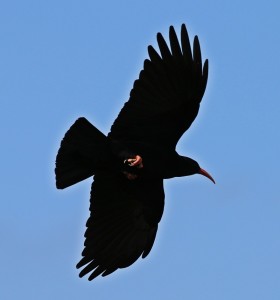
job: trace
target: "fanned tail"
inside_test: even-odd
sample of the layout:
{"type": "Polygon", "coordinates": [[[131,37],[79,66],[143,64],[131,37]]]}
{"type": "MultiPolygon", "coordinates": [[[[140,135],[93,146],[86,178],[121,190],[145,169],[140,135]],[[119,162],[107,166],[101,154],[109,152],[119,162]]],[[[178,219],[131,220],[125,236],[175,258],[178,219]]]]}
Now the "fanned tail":
{"type": "Polygon", "coordinates": [[[61,143],[61,145],[56,158],[56,166],[55,170],[56,178],[56,187],[59,189],[63,189],[94,175],[99,168],[104,167],[110,163],[111,153],[106,136],[95,127],[85,118],[78,118],[66,133],[61,143]]]}

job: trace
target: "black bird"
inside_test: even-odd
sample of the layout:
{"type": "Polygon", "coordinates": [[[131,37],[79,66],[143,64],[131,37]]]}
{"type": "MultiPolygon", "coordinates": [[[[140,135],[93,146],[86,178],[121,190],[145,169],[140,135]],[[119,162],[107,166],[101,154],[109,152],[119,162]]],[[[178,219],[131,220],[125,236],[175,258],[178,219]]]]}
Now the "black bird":
{"type": "Polygon", "coordinates": [[[169,31],[170,49],[160,33],[156,34],[160,55],[152,46],[148,47],[149,59],[144,60],[144,66],[133,86],[129,98],[111,127],[110,132],[107,137],[84,118],[79,118],[65,134],[56,158],[56,185],[58,189],[63,189],[94,175],[94,181],[92,185],[90,203],[90,216],[86,225],[84,248],[81,261],[77,264],[77,268],[83,267],[80,277],[90,273],[89,281],[100,275],[105,276],[121,268],[128,267],[140,257],[145,258],[152,248],[164,207],[164,195],[163,180],[174,177],[201,174],[214,181],[212,177],[193,159],[179,155],[175,149],[178,141],[197,116],[201,100],[205,91],[208,74],[208,59],[202,64],[199,40],[195,35],[192,51],[186,27],[183,23],[181,30],[181,45],[172,26],[169,31]]]}

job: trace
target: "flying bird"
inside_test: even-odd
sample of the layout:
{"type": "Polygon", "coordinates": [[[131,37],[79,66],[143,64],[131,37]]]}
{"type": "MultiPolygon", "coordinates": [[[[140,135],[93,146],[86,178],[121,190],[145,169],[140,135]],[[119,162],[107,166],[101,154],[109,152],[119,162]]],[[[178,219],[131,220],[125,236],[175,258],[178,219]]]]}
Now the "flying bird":
{"type": "Polygon", "coordinates": [[[190,43],[186,27],[183,23],[181,27],[180,43],[173,26],[170,26],[169,33],[170,47],[166,42],[161,33],[157,33],[158,53],[152,46],[148,46],[149,58],[145,60],[143,68],[130,93],[129,99],[124,105],[112,126],[107,137],[86,119],[82,117],[75,122],[66,133],[61,143],[56,159],[56,185],[58,189],[63,189],[94,175],[90,199],[90,216],[86,224],[85,241],[81,259],[76,267],[82,268],[79,277],[89,274],[89,281],[100,275],[105,276],[119,269],[131,266],[141,255],[144,259],[151,251],[164,208],[164,194],[163,179],[198,174],[206,176],[215,183],[213,178],[193,159],[179,155],[176,151],[176,145],[183,134],[190,126],[198,114],[200,103],[206,88],[208,73],[208,59],[203,64],[198,36],[195,36],[192,49],[190,43]]]}

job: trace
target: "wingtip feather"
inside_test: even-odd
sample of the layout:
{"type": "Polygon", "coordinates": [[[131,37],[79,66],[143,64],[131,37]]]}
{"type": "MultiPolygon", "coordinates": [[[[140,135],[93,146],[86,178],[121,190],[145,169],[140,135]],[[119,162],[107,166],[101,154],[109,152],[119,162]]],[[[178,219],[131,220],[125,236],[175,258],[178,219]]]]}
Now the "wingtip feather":
{"type": "Polygon", "coordinates": [[[161,33],[158,33],[157,35],[157,39],[158,43],[162,58],[165,59],[170,59],[171,57],[172,56],[168,46],[166,42],[161,33]]]}
{"type": "Polygon", "coordinates": [[[171,48],[172,54],[177,59],[182,57],[182,53],[180,45],[178,40],[177,35],[173,26],[170,26],[169,35],[170,44],[171,48]]]}

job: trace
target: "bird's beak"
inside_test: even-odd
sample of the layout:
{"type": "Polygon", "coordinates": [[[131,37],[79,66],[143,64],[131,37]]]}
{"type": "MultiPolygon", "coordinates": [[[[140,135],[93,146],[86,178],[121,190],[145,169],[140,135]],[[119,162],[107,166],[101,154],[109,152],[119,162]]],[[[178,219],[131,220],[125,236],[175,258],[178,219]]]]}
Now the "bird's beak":
{"type": "Polygon", "coordinates": [[[200,169],[198,172],[200,174],[208,178],[215,184],[215,181],[212,177],[208,172],[201,168],[200,169]]]}

